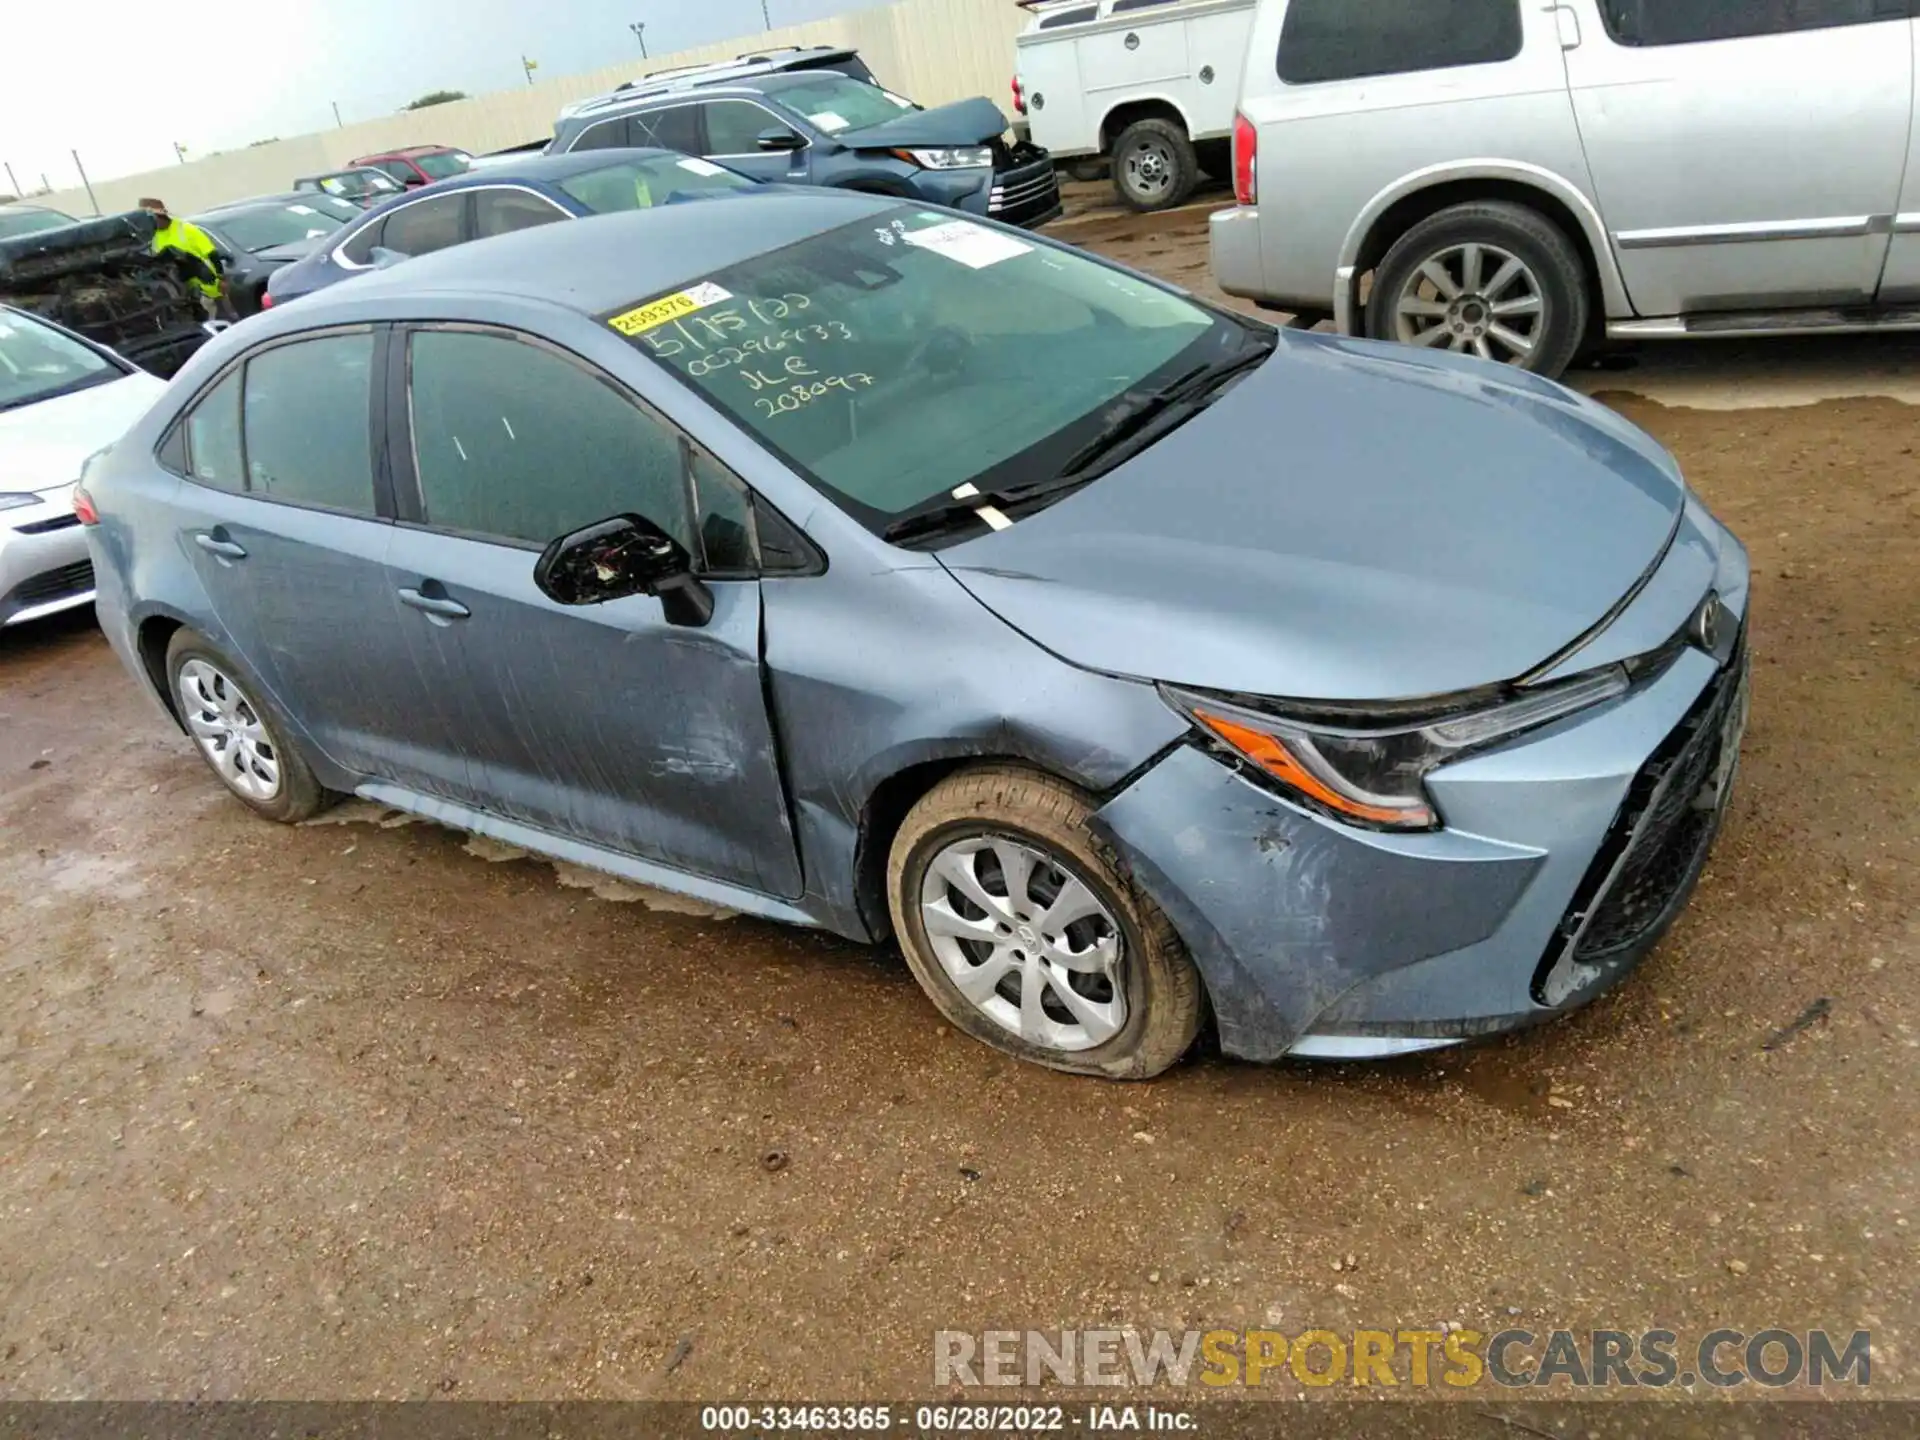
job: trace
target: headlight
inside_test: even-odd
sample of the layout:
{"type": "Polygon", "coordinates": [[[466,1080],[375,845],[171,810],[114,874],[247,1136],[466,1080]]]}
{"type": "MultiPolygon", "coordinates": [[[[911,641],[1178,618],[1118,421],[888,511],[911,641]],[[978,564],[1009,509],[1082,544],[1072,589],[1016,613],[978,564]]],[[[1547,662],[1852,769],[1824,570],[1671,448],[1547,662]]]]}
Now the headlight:
{"type": "Polygon", "coordinates": [[[993,164],[993,154],[990,146],[897,150],[892,152],[899,158],[931,170],[946,170],[985,167],[993,164]]]}
{"type": "Polygon", "coordinates": [[[41,503],[41,497],[35,494],[21,493],[0,493],[0,511],[21,508],[41,503]]]}
{"type": "Polygon", "coordinates": [[[1344,822],[1382,830],[1430,830],[1441,824],[1423,780],[1431,770],[1476,750],[1618,696],[1630,687],[1625,668],[1615,666],[1513,698],[1438,714],[1425,720],[1394,719],[1368,726],[1364,707],[1357,707],[1334,723],[1271,714],[1207,694],[1161,687],[1163,697],[1292,800],[1344,822]]]}

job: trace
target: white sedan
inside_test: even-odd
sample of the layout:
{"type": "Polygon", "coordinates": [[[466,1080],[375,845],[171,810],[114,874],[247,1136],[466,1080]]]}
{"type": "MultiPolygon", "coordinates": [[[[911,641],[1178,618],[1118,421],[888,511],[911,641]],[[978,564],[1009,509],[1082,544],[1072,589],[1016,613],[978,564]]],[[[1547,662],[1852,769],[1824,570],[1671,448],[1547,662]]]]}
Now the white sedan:
{"type": "Polygon", "coordinates": [[[114,443],[165,389],[165,383],[108,351],[24,311],[0,305],[0,627],[19,624],[92,602],[94,582],[83,529],[73,510],[72,490],[88,458],[114,443]]]}

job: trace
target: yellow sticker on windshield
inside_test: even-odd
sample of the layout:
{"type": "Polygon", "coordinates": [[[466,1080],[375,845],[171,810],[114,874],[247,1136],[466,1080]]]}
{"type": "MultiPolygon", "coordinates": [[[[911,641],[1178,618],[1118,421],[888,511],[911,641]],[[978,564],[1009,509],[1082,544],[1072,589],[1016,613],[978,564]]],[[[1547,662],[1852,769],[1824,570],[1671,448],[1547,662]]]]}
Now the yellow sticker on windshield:
{"type": "Polygon", "coordinates": [[[633,337],[692,314],[700,310],[733,298],[730,292],[715,284],[706,282],[610,318],[607,323],[623,335],[633,337]]]}

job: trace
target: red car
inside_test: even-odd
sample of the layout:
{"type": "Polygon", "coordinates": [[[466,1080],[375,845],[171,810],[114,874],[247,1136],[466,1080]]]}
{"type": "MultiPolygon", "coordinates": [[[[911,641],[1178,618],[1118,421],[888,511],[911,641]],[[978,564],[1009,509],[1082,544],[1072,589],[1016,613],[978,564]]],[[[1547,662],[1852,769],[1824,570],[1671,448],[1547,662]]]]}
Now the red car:
{"type": "Polygon", "coordinates": [[[467,171],[471,165],[471,156],[463,150],[444,146],[424,145],[405,148],[358,158],[351,162],[354,166],[366,166],[379,169],[407,188],[414,188],[467,171]]]}

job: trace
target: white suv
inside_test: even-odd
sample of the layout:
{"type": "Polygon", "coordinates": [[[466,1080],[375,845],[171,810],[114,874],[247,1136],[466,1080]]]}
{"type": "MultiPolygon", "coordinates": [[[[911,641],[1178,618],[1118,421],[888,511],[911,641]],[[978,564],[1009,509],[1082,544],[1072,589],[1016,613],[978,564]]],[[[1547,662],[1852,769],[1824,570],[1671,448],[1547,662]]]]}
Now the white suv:
{"type": "Polygon", "coordinates": [[[1224,290],[1312,319],[1331,314],[1341,331],[1458,350],[1556,375],[1591,340],[1920,327],[1920,163],[1910,163],[1915,64],[1913,0],[1260,0],[1252,28],[1235,133],[1236,207],[1211,218],[1213,272],[1224,290]]]}

